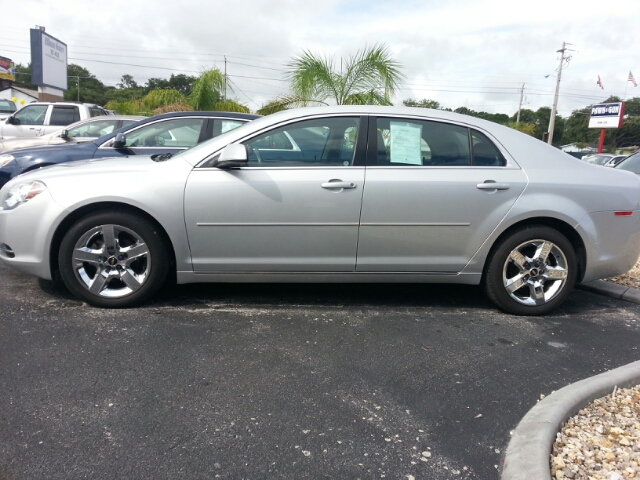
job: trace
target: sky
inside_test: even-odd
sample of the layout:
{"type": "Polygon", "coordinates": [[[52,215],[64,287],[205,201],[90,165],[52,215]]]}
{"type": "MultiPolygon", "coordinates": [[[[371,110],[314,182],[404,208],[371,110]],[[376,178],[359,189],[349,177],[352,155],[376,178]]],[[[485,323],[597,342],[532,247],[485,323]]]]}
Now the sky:
{"type": "Polygon", "coordinates": [[[521,88],[524,83],[523,107],[535,110],[553,103],[560,57],[558,51],[566,41],[568,61],[563,66],[557,112],[566,118],[572,111],[616,95],[622,98],[640,97],[640,89],[627,80],[630,70],[640,83],[640,52],[636,25],[640,16],[640,0],[547,0],[525,1],[503,0],[396,0],[385,2],[370,0],[324,0],[316,3],[303,0],[185,0],[169,2],[154,0],[104,0],[98,3],[81,0],[3,0],[1,8],[3,20],[0,30],[0,55],[24,64],[30,62],[29,29],[44,25],[47,33],[68,45],[68,62],[82,65],[105,84],[115,86],[126,73],[142,85],[151,77],[167,78],[172,74],[196,75],[211,67],[226,70],[235,90],[229,95],[254,111],[276,96],[288,93],[286,71],[292,58],[306,50],[338,61],[374,44],[386,44],[393,59],[400,63],[404,79],[393,101],[399,106],[404,99],[432,99],[449,108],[466,107],[474,110],[513,115],[518,109],[521,88]],[[596,85],[599,76],[605,89],[596,85]]]}

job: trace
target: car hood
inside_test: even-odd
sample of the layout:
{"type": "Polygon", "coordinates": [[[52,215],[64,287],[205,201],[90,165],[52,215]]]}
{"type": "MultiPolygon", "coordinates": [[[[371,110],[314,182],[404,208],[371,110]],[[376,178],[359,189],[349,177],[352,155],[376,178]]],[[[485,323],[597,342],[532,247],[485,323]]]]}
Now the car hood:
{"type": "Polygon", "coordinates": [[[189,174],[193,168],[186,162],[179,159],[159,162],[152,160],[150,156],[134,156],[132,157],[119,157],[101,158],[58,164],[31,171],[14,178],[3,187],[1,196],[15,185],[27,181],[38,181],[43,182],[54,200],[65,208],[72,209],[86,204],[103,201],[116,201],[143,206],[149,198],[161,196],[180,197],[189,174]]]}

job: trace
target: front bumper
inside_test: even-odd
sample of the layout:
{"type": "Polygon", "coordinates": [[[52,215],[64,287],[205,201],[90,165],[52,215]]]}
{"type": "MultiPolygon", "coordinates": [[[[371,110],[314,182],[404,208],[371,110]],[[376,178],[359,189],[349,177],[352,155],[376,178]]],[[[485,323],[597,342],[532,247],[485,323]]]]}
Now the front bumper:
{"type": "Polygon", "coordinates": [[[9,266],[21,272],[49,280],[52,279],[49,253],[51,242],[57,221],[64,216],[65,209],[54,201],[49,192],[45,191],[26,203],[12,210],[0,210],[0,242],[3,246],[0,250],[0,261],[9,266]]]}

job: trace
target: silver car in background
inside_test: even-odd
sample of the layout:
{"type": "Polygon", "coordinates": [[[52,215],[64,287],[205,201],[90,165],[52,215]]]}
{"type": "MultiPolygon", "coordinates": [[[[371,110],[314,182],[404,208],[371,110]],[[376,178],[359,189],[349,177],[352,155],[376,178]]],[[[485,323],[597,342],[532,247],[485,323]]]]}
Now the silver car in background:
{"type": "Polygon", "coordinates": [[[74,162],[41,169],[12,179],[0,190],[0,259],[12,268],[49,280],[59,275],[71,292],[91,305],[103,307],[131,307],[152,297],[173,270],[179,283],[210,282],[393,282],[456,283],[481,285],[495,305],[508,312],[521,315],[543,314],[562,304],[576,283],[628,272],[640,255],[640,181],[637,175],[617,169],[605,169],[577,160],[532,137],[488,121],[444,111],[392,107],[342,106],[291,110],[260,118],[172,157],[161,155],[74,162]]]}
{"type": "Polygon", "coordinates": [[[70,142],[77,143],[90,141],[108,134],[122,127],[146,118],[145,116],[122,115],[110,115],[94,117],[80,121],[60,129],[55,132],[46,135],[31,137],[17,137],[9,139],[0,140],[0,153],[2,153],[19,148],[47,145],[57,145],[70,142]]]}

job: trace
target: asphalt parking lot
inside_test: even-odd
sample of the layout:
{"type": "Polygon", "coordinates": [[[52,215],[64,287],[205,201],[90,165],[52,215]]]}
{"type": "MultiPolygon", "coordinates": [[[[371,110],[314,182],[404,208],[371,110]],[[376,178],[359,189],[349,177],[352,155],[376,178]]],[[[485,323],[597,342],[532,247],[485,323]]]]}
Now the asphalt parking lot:
{"type": "Polygon", "coordinates": [[[141,309],[103,310],[88,307],[63,290],[0,266],[3,287],[0,291],[0,479],[67,479],[72,478],[191,479],[334,478],[497,479],[510,432],[540,397],[577,380],[640,359],[640,305],[576,290],[562,308],[546,318],[515,317],[498,312],[476,287],[420,285],[195,285],[174,287],[141,309]]]}

